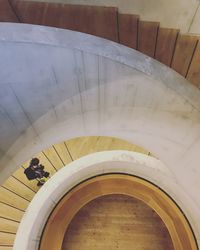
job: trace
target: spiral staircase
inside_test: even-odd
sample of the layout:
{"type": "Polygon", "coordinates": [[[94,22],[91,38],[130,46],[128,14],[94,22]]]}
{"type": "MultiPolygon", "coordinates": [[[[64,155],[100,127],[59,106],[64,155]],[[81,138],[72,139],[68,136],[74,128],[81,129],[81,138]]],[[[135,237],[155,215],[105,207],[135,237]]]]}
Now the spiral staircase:
{"type": "MultiPolygon", "coordinates": [[[[69,29],[102,37],[113,41],[137,50],[170,67],[184,77],[192,84],[199,88],[200,84],[200,48],[199,35],[183,34],[176,29],[161,27],[158,22],[153,22],[140,20],[139,15],[120,14],[117,8],[107,7],[67,5],[56,3],[47,3],[23,1],[6,1],[1,1],[0,17],[0,21],[5,22],[13,22],[35,24],[50,26],[65,29],[69,29]]],[[[24,170],[29,164],[30,159],[26,159],[28,160],[14,172],[0,187],[0,250],[9,250],[13,248],[16,233],[20,222],[28,206],[39,189],[36,180],[28,181],[24,174],[24,170]]],[[[53,145],[32,157],[38,157],[52,177],[60,168],[67,167],[67,164],[85,155],[100,151],[115,150],[125,150],[139,152],[148,155],[152,155],[148,151],[122,140],[111,137],[95,136],[90,137],[82,137],[69,140],[53,145]]]]}

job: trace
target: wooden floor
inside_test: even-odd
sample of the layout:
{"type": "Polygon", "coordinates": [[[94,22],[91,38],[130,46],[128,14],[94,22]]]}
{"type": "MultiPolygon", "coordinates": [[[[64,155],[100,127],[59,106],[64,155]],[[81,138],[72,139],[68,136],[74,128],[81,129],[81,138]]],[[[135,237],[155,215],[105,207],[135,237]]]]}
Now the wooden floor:
{"type": "Polygon", "coordinates": [[[109,195],[107,196],[101,197],[90,202],[79,211],[70,224],[65,236],[63,243],[62,250],[94,250],[114,250],[118,249],[123,250],[172,250],[173,248],[171,239],[167,230],[163,222],[153,210],[144,203],[134,198],[122,195],[109,195]]]}
{"type": "MultiPolygon", "coordinates": [[[[10,176],[2,186],[0,186],[0,250],[8,250],[12,249],[16,233],[21,219],[27,207],[36,193],[39,189],[35,180],[31,181],[27,180],[24,174],[24,169],[29,165],[29,161],[20,166],[19,166],[18,170],[10,176]]],[[[140,152],[145,154],[149,154],[151,153],[139,147],[129,143],[125,141],[114,138],[108,137],[82,137],[67,141],[54,145],[47,149],[46,149],[34,156],[39,158],[41,163],[45,166],[45,169],[51,173],[51,177],[55,173],[61,168],[72,161],[77,159],[85,155],[96,152],[106,150],[126,150],[140,152]]]]}

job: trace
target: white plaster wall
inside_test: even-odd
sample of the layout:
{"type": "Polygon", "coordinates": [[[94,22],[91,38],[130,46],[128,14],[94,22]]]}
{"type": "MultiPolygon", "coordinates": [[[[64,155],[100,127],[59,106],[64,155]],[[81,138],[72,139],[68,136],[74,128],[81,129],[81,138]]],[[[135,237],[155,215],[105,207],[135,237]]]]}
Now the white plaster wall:
{"type": "Polygon", "coordinates": [[[14,245],[14,250],[37,250],[42,231],[46,221],[49,215],[59,200],[72,188],[82,181],[97,175],[109,173],[124,173],[138,176],[150,181],[157,185],[165,191],[171,194],[174,199],[178,202],[179,206],[183,206],[181,200],[186,199],[186,202],[190,203],[190,199],[184,194],[177,184],[173,176],[163,164],[158,160],[152,157],[137,153],[126,151],[119,151],[100,152],[83,157],[67,165],[67,167],[60,170],[44,185],[34,197],[21,221],[16,237],[14,245]]]}
{"type": "Polygon", "coordinates": [[[200,34],[200,5],[199,5],[196,11],[196,13],[193,20],[191,24],[191,26],[189,30],[190,33],[200,34]]]}
{"type": "Polygon", "coordinates": [[[58,2],[70,4],[90,5],[97,6],[105,6],[118,7],[120,13],[136,14],[140,16],[142,20],[151,21],[155,21],[160,22],[161,26],[163,27],[180,29],[183,32],[191,32],[200,34],[199,21],[199,13],[196,17],[196,12],[199,6],[200,2],[199,0],[139,0],[44,0],[47,2],[58,2]]]}
{"type": "Polygon", "coordinates": [[[127,140],[143,147],[150,151],[162,161],[172,173],[178,186],[190,201],[180,199],[183,205],[183,209],[187,210],[195,229],[198,239],[200,234],[200,198],[199,194],[200,186],[199,180],[200,176],[199,160],[200,146],[200,91],[190,84],[182,77],[169,68],[138,52],[118,44],[88,35],[76,32],[38,26],[13,24],[0,24],[0,142],[0,182],[4,181],[19,165],[23,163],[36,153],[57,142],[83,135],[103,135],[114,136],[127,140]]]}

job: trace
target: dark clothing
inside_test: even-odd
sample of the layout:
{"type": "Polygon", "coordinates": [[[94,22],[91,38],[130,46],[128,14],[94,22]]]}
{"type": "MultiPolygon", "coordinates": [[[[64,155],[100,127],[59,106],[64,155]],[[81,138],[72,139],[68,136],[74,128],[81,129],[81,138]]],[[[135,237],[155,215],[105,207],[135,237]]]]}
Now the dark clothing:
{"type": "Polygon", "coordinates": [[[25,169],[24,172],[26,176],[29,180],[32,180],[37,178],[35,171],[30,167],[29,167],[25,169]]]}
{"type": "Polygon", "coordinates": [[[30,165],[29,167],[24,170],[24,172],[26,176],[29,180],[34,180],[32,179],[47,177],[45,178],[49,177],[49,173],[44,171],[44,166],[41,165],[33,166],[30,165]]]}

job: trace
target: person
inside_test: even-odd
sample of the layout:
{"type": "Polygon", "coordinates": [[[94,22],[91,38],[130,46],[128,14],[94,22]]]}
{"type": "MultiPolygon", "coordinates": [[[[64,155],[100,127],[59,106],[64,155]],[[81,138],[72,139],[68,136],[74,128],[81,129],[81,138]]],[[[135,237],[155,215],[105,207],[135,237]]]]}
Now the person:
{"type": "Polygon", "coordinates": [[[38,164],[40,163],[38,158],[33,158],[30,162],[29,167],[24,170],[24,172],[26,176],[29,180],[37,179],[38,181],[37,185],[40,186],[42,186],[45,182],[44,176],[46,178],[48,178],[50,174],[48,173],[50,172],[44,171],[44,166],[42,164],[38,164]]]}

